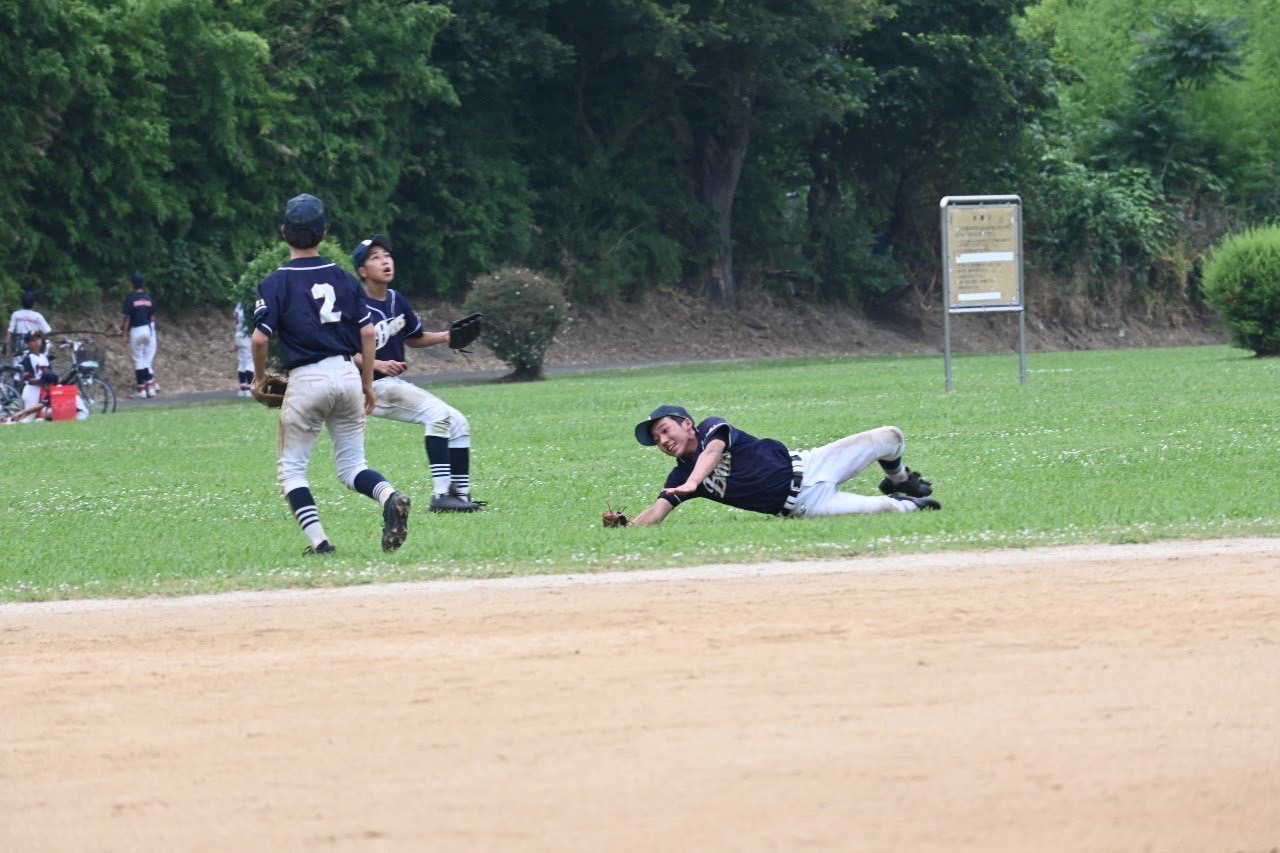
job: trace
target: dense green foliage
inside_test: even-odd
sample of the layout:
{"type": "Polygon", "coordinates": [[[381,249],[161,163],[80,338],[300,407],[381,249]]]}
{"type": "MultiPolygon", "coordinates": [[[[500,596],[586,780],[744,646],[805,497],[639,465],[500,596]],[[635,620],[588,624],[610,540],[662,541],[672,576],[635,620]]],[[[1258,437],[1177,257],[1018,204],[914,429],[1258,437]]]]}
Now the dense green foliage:
{"type": "Polygon", "coordinates": [[[1087,286],[1092,296],[1119,284],[1141,300],[1192,297],[1197,265],[1221,235],[1249,223],[1274,219],[1280,190],[1280,17],[1277,2],[1247,3],[1237,0],[1168,3],[1162,0],[1043,0],[1028,9],[1024,32],[1052,44],[1052,58],[1060,69],[1059,108],[1046,116],[1039,146],[1049,153],[1049,168],[1030,176],[1031,197],[1058,205],[1043,224],[1030,219],[1033,244],[1052,246],[1049,268],[1074,267],[1079,276],[1094,276],[1087,286]],[[1083,200],[1079,210],[1064,210],[1077,197],[1083,200]],[[1073,242],[1079,253],[1070,259],[1073,242]]]}
{"type": "MultiPolygon", "coordinates": [[[[7,454],[40,475],[0,480],[0,518],[12,544],[39,543],[39,559],[12,559],[0,571],[0,600],[176,594],[247,588],[344,585],[393,580],[592,572],[736,561],[746,562],[1090,542],[1109,543],[1280,534],[1280,430],[1273,415],[1280,359],[1256,359],[1225,347],[1038,354],[1030,360],[1027,385],[1018,384],[1015,356],[967,356],[954,362],[955,392],[944,393],[941,357],[846,358],[704,364],[551,376],[544,382],[433,387],[472,421],[474,493],[490,505],[471,515],[429,514],[417,503],[405,547],[390,555],[379,551],[380,512],[373,502],[341,487],[333,473],[330,441],[322,437],[311,472],[312,490],[338,554],[322,560],[300,556],[306,543],[275,485],[275,415],[250,401],[238,400],[181,408],[158,402],[79,422],[0,427],[7,454]],[[603,530],[599,518],[607,503],[636,513],[655,499],[671,460],[632,438],[632,427],[660,402],[680,402],[699,418],[716,414],[751,432],[806,449],[887,422],[905,430],[907,463],[932,478],[942,512],[783,520],[696,500],[680,508],[658,527],[603,530]],[[1223,459],[1248,460],[1250,488],[1224,474],[1223,459]],[[140,458],[145,474],[120,460],[140,458]]],[[[431,490],[420,430],[374,418],[368,426],[368,460],[405,492],[417,497],[431,490]]],[[[856,493],[874,493],[881,474],[874,465],[845,486],[856,493]]]]}
{"type": "Polygon", "coordinates": [[[1247,230],[1230,236],[1214,249],[1203,269],[1205,298],[1223,318],[1231,332],[1233,343],[1258,355],[1271,356],[1280,355],[1280,226],[1247,230]]]}
{"type": "Polygon", "coordinates": [[[540,379],[545,356],[568,315],[568,305],[562,283],[549,275],[524,268],[503,268],[490,273],[481,274],[473,283],[465,305],[466,312],[479,312],[485,315],[480,339],[495,355],[513,368],[512,378],[522,381],[540,379]]]}
{"type": "Polygon", "coordinates": [[[0,298],[12,303],[24,285],[37,289],[45,306],[120,294],[130,271],[144,270],[168,309],[232,302],[247,264],[272,246],[283,200],[305,190],[327,200],[334,239],[345,246],[372,232],[389,233],[396,242],[400,288],[415,296],[460,297],[475,275],[511,265],[551,270],[577,299],[638,295],[653,283],[677,284],[729,305],[744,285],[877,308],[913,288],[927,301],[938,286],[937,200],[944,195],[1021,193],[1026,204],[1029,266],[1070,294],[1090,298],[1191,299],[1196,264],[1222,232],[1272,216],[1280,198],[1280,22],[1276,1],[1026,0],[725,0],[687,3],[668,0],[282,0],[0,0],[8,47],[0,61],[0,298]]]}

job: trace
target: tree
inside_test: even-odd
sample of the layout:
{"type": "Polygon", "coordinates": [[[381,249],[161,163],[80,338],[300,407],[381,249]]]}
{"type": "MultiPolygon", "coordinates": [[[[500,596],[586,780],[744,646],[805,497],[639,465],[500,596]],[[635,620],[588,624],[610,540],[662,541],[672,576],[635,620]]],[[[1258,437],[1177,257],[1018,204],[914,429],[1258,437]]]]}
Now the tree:
{"type": "Polygon", "coordinates": [[[1179,190],[1206,184],[1214,188],[1221,186],[1211,135],[1200,133],[1191,120],[1191,97],[1223,80],[1242,80],[1239,70],[1244,65],[1246,35],[1241,32],[1244,22],[1241,18],[1219,19],[1195,8],[1181,11],[1156,13],[1151,30],[1137,33],[1141,49],[1130,69],[1131,95],[1115,107],[1105,123],[1099,153],[1109,166],[1139,166],[1149,169],[1159,182],[1179,190]]]}
{"type": "Polygon", "coordinates": [[[1055,71],[1042,45],[1024,38],[1014,24],[1024,0],[905,0],[895,4],[895,17],[860,35],[848,48],[875,70],[877,83],[866,108],[824,138],[810,156],[825,168],[815,168],[815,198],[809,206],[814,228],[821,228],[853,198],[874,230],[881,252],[912,246],[916,262],[935,260],[937,202],[944,195],[976,195],[1016,192],[1009,166],[1018,159],[1028,128],[1054,104],[1055,71]]]}

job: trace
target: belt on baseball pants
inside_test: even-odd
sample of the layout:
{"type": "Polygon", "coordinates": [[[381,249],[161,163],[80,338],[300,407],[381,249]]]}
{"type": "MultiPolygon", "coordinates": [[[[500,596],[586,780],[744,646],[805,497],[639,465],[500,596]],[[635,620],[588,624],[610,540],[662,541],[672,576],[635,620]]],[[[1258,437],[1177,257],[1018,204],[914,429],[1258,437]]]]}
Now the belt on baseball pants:
{"type": "Polygon", "coordinates": [[[348,354],[341,355],[319,356],[293,365],[288,369],[294,369],[311,365],[331,362],[339,360],[349,362],[353,360],[352,356],[348,354]]]}
{"type": "Polygon", "coordinates": [[[791,453],[792,475],[788,496],[782,509],[778,514],[779,517],[786,518],[791,517],[795,512],[798,506],[798,496],[800,492],[803,480],[805,463],[801,453],[791,453]]]}

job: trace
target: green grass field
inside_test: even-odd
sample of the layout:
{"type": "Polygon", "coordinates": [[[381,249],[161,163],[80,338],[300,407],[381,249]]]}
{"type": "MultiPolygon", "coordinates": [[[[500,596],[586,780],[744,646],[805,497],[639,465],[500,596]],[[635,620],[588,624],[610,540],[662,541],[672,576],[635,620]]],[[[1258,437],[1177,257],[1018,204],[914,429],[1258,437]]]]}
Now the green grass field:
{"type": "MultiPolygon", "coordinates": [[[[1261,360],[1227,346],[1190,348],[1031,354],[1027,386],[1018,385],[1016,355],[963,356],[953,360],[954,392],[944,392],[942,357],[851,357],[720,363],[562,375],[534,384],[441,385],[433,388],[472,420],[474,494],[490,506],[474,515],[432,515],[421,430],[413,426],[371,419],[367,445],[370,463],[417,500],[407,545],[389,556],[379,550],[381,515],[375,503],[338,485],[327,438],[321,440],[311,466],[312,486],[337,555],[321,558],[300,556],[306,542],[280,497],[274,474],[275,415],[245,399],[186,406],[145,405],[82,422],[0,427],[8,471],[2,486],[6,564],[0,575],[0,600],[169,595],[244,589],[327,586],[418,579],[606,571],[683,565],[1089,542],[1108,543],[1280,533],[1280,434],[1276,421],[1280,360],[1261,360]],[[805,449],[882,423],[899,425],[907,434],[907,463],[932,479],[942,512],[786,521],[699,501],[681,507],[659,527],[603,530],[598,519],[607,502],[634,513],[653,501],[670,465],[658,451],[635,444],[631,428],[663,401],[684,404],[696,418],[718,414],[746,431],[805,449]]],[[[874,465],[845,488],[873,494],[881,474],[874,465]]]]}

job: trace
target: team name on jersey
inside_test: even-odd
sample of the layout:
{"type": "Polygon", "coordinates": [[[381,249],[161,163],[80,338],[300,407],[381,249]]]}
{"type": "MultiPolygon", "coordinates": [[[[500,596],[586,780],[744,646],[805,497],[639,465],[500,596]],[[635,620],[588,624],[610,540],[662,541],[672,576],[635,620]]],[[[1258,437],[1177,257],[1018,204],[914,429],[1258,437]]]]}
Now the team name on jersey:
{"type": "Polygon", "coordinates": [[[402,331],[406,324],[405,318],[403,314],[398,314],[396,316],[384,319],[375,324],[376,345],[374,349],[381,349],[396,334],[402,331]]]}
{"type": "Polygon", "coordinates": [[[732,467],[732,452],[726,449],[714,469],[702,482],[703,486],[714,495],[724,498],[727,488],[727,483],[732,467]]]}

